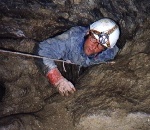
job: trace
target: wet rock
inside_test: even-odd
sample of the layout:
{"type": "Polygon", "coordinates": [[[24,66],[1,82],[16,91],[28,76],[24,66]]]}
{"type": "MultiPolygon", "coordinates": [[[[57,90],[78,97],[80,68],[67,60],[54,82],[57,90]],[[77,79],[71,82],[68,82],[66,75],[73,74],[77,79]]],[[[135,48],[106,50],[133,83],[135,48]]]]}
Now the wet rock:
{"type": "Polygon", "coordinates": [[[120,130],[120,129],[125,130],[132,130],[137,129],[148,130],[149,128],[148,123],[149,125],[149,121],[150,115],[149,115],[142,113],[131,113],[126,115],[124,112],[120,111],[121,112],[115,111],[111,112],[101,112],[101,114],[96,115],[94,114],[90,115],[86,118],[84,119],[83,117],[82,120],[80,122],[78,127],[77,128],[77,129],[88,130],[120,130]]]}

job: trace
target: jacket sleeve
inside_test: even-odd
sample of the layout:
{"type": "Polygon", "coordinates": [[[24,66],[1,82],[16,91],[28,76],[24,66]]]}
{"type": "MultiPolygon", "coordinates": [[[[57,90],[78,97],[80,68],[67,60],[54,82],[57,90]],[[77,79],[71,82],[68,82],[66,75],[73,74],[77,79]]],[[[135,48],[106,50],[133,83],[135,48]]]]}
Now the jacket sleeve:
{"type": "Polygon", "coordinates": [[[43,71],[45,75],[46,74],[52,69],[57,67],[54,61],[52,60],[51,59],[59,59],[63,58],[66,53],[67,53],[68,49],[68,47],[66,47],[66,44],[69,44],[70,40],[69,35],[69,31],[66,32],[60,35],[53,38],[50,38],[44,41],[39,43],[37,51],[37,54],[41,56],[47,57],[48,58],[38,59],[38,65],[42,71],[43,71]],[[50,59],[48,59],[49,57],[50,59]]]}
{"type": "Polygon", "coordinates": [[[117,54],[119,50],[119,49],[116,45],[112,48],[108,49],[105,51],[104,51],[96,56],[95,58],[89,59],[89,63],[88,64],[90,65],[102,63],[109,61],[114,59],[117,54]]]}

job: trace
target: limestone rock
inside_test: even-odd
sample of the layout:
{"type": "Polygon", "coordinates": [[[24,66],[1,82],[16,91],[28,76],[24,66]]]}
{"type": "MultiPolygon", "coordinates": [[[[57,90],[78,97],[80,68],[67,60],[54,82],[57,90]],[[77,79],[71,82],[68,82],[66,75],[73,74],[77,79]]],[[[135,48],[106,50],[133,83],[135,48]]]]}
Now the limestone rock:
{"type": "Polygon", "coordinates": [[[86,26],[99,19],[105,17],[109,17],[113,19],[119,24],[121,31],[120,39],[117,44],[120,48],[120,51],[115,59],[115,64],[103,64],[92,66],[88,68],[81,68],[80,74],[78,74],[78,66],[65,64],[67,72],[63,71],[62,63],[57,63],[60,70],[66,78],[72,81],[75,85],[77,92],[73,95],[69,97],[61,97],[49,83],[45,77],[35,64],[34,58],[9,54],[0,53],[0,130],[70,130],[146,130],[150,129],[150,45],[149,47],[150,39],[149,37],[150,33],[150,6],[148,0],[137,1],[131,0],[129,1],[97,0],[20,0],[0,0],[0,48],[3,49],[34,54],[34,48],[38,42],[61,33],[74,26],[86,26]]]}

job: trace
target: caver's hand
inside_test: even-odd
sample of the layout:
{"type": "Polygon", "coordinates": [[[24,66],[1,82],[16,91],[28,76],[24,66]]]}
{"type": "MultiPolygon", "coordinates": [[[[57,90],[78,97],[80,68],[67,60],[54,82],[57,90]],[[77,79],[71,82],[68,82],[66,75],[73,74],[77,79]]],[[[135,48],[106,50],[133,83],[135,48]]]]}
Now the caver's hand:
{"type": "Polygon", "coordinates": [[[69,94],[73,94],[76,90],[73,84],[63,77],[57,68],[52,69],[50,72],[48,72],[47,76],[51,84],[53,84],[57,89],[62,96],[68,96],[69,94]]]}
{"type": "Polygon", "coordinates": [[[73,94],[76,90],[74,86],[71,82],[64,78],[63,78],[59,80],[55,85],[57,88],[59,92],[62,96],[69,96],[69,94],[73,94]]]}

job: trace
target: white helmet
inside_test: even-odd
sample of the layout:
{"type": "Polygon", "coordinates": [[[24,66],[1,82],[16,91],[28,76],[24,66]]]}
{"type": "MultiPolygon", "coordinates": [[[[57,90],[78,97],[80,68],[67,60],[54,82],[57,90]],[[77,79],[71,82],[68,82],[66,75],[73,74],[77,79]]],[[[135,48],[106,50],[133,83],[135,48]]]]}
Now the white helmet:
{"type": "Polygon", "coordinates": [[[118,25],[112,20],[108,18],[105,18],[101,19],[97,21],[90,25],[90,31],[94,36],[97,40],[98,39],[101,44],[108,48],[113,48],[119,38],[120,33],[118,25]]]}

